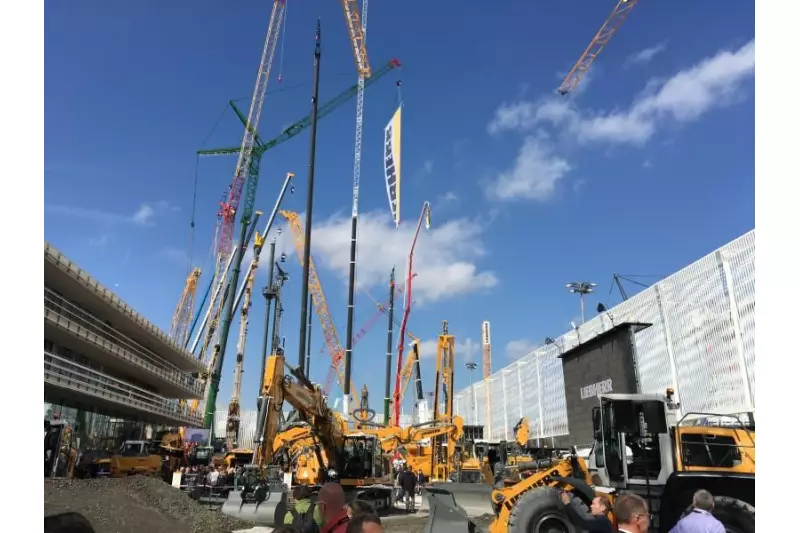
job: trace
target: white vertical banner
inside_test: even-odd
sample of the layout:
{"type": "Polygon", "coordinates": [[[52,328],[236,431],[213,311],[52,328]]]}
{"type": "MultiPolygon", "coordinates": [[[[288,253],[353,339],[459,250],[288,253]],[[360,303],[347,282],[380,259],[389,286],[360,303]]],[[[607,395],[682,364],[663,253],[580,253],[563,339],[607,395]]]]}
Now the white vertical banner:
{"type": "Polygon", "coordinates": [[[400,195],[401,175],[400,171],[401,153],[401,118],[402,106],[397,109],[385,128],[384,135],[384,156],[385,178],[391,216],[396,226],[399,227],[400,217],[400,195]]]}

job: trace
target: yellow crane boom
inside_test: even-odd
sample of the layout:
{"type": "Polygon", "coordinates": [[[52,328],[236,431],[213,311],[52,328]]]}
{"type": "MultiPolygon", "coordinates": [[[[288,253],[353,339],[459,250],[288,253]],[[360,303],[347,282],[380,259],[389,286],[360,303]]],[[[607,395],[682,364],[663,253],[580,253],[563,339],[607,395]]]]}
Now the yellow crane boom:
{"type": "MultiPolygon", "coordinates": [[[[332,364],[335,368],[340,385],[344,389],[344,377],[341,365],[343,350],[339,341],[335,326],[327,306],[326,300],[315,267],[313,258],[309,255],[309,288],[314,304],[332,360],[332,364]]],[[[289,223],[298,255],[302,266],[305,240],[298,213],[281,209],[280,213],[289,223]]],[[[358,397],[355,386],[351,380],[351,389],[350,393],[354,399],[358,397]]]]}
{"type": "Polygon", "coordinates": [[[631,11],[639,1],[637,0],[620,0],[612,12],[561,84],[558,90],[560,94],[564,95],[575,89],[583,76],[603,49],[613,36],[619,29],[631,11]]]}
{"type": "Polygon", "coordinates": [[[341,0],[342,5],[356,65],[359,75],[368,78],[371,76],[371,68],[369,63],[365,36],[361,21],[357,0],[341,0]]]}

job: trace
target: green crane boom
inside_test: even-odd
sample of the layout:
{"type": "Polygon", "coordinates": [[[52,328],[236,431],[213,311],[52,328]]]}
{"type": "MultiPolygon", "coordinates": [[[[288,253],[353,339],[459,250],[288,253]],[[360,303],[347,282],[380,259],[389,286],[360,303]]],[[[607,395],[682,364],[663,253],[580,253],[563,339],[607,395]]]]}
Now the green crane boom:
{"type": "MultiPolygon", "coordinates": [[[[240,239],[237,244],[236,257],[234,261],[231,283],[232,289],[224,302],[223,329],[220,337],[219,356],[211,377],[212,384],[205,410],[204,427],[210,427],[214,413],[222,360],[226,348],[220,344],[227,342],[227,332],[232,316],[232,304],[240,266],[247,229],[253,212],[259,180],[260,166],[263,155],[266,151],[294,137],[311,125],[311,115],[307,116],[287,128],[277,137],[264,143],[247,118],[231,100],[230,104],[239,118],[253,137],[253,147],[248,163],[248,176],[245,186],[241,220],[242,224],[240,239]]],[[[354,85],[318,108],[317,119],[325,116],[356,95],[358,90],[358,85],[354,85]]],[[[398,60],[393,59],[365,81],[365,88],[373,83],[401,64],[398,60]]],[[[229,148],[198,150],[198,155],[225,155],[238,154],[242,148],[237,146],[229,148]]]]}
{"type": "MultiPolygon", "coordinates": [[[[251,161],[258,159],[268,150],[296,136],[310,126],[312,116],[308,115],[285,129],[281,134],[267,142],[263,142],[256,132],[255,137],[255,143],[251,161]]],[[[357,83],[319,107],[317,119],[326,116],[343,104],[356,96],[358,88],[357,83]]],[[[397,59],[393,59],[378,70],[373,72],[371,77],[365,80],[365,88],[373,84],[386,74],[402,65],[397,59]]],[[[197,155],[231,155],[238,154],[241,148],[237,146],[235,147],[203,149],[197,151],[197,155]]],[[[247,126],[247,119],[231,100],[230,104],[241,121],[247,126]]],[[[250,168],[251,172],[255,169],[250,168]]]]}

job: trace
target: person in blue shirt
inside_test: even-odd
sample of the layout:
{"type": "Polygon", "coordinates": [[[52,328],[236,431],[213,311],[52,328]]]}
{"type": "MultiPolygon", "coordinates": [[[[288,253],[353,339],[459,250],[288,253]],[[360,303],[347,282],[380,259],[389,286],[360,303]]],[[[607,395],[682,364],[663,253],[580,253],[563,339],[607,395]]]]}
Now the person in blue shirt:
{"type": "Polygon", "coordinates": [[[714,498],[707,490],[701,489],[693,494],[692,511],[684,517],[671,529],[669,533],[725,533],[725,528],[721,522],[711,514],[714,508],[714,498]]]}

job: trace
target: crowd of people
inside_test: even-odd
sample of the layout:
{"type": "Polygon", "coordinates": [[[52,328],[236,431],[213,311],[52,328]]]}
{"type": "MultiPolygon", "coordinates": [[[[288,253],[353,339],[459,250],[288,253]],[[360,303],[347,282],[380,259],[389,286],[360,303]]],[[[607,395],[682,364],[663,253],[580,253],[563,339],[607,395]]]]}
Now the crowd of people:
{"type": "Polygon", "coordinates": [[[294,507],[285,514],[283,525],[275,529],[273,533],[383,533],[384,530],[379,515],[368,501],[357,500],[346,502],[344,491],[340,484],[332,481],[322,486],[315,502],[311,500],[311,493],[307,486],[298,486],[293,489],[294,507]]]}
{"type": "MultiPolygon", "coordinates": [[[[605,495],[598,495],[593,499],[588,517],[581,513],[572,504],[572,498],[567,492],[561,492],[561,498],[571,522],[588,533],[648,533],[652,518],[646,500],[637,494],[626,494],[616,499],[613,506],[605,495]],[[617,524],[612,523],[608,516],[612,512],[617,524]]],[[[714,496],[706,490],[702,489],[694,493],[691,508],[668,533],[725,533],[725,527],[712,513],[714,506],[714,496]]]]}

